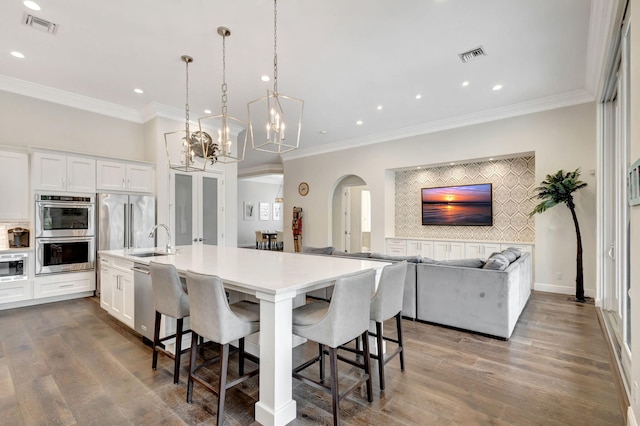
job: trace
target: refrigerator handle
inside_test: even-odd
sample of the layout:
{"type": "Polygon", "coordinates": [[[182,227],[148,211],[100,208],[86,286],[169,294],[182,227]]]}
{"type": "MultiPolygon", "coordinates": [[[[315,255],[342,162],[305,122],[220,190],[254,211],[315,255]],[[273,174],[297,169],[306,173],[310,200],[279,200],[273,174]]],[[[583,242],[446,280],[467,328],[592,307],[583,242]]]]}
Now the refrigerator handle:
{"type": "Polygon", "coordinates": [[[129,248],[134,248],[134,228],[135,230],[134,224],[133,203],[130,203],[129,206],[129,248]]]}
{"type": "Polygon", "coordinates": [[[128,213],[127,211],[128,203],[124,203],[124,239],[123,246],[125,249],[128,248],[128,239],[129,241],[128,234],[128,220],[127,222],[128,213]]]}

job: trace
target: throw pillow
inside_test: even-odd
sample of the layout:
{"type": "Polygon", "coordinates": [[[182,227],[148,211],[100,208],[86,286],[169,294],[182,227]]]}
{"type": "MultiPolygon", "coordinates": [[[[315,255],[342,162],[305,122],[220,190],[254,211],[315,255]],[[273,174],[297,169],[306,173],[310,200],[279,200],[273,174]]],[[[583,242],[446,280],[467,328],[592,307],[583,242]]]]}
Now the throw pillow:
{"type": "Polygon", "coordinates": [[[501,252],[502,256],[503,255],[511,262],[515,261],[517,258],[516,254],[512,251],[506,249],[501,252]]]}
{"type": "Polygon", "coordinates": [[[509,247],[506,249],[504,250],[510,251],[516,255],[516,259],[520,258],[522,253],[521,254],[521,250],[515,247],[509,247]]]}
{"type": "Polygon", "coordinates": [[[491,256],[487,261],[483,267],[483,269],[497,270],[501,271],[506,269],[510,263],[507,257],[500,253],[496,253],[491,256]]]}

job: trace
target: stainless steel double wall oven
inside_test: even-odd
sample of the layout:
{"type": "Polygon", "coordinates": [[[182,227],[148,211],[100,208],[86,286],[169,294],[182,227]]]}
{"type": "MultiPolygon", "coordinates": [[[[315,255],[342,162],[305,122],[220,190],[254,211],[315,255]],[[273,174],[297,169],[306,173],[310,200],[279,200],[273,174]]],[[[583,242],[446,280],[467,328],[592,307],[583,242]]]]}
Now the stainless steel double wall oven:
{"type": "Polygon", "coordinates": [[[36,260],[35,271],[36,275],[66,272],[93,270],[95,266],[95,196],[60,195],[38,194],[36,198],[35,248],[36,260]]]}

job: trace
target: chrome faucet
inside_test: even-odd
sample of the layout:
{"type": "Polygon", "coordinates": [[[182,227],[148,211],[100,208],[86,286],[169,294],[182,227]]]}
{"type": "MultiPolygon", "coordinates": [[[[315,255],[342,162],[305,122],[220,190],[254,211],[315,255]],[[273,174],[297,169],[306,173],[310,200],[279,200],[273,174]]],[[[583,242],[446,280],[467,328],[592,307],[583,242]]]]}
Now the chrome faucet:
{"type": "Polygon", "coordinates": [[[174,248],[171,243],[171,235],[168,227],[164,224],[156,224],[151,230],[149,234],[149,238],[153,238],[157,228],[160,227],[164,228],[167,234],[167,239],[166,252],[169,254],[174,253],[174,248]]]}

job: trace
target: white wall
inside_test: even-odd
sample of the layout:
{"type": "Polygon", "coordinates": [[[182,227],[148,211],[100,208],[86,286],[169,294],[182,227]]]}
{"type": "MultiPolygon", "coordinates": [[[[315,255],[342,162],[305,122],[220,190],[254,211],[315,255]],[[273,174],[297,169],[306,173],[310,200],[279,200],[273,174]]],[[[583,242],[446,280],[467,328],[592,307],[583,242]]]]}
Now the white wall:
{"type": "Polygon", "coordinates": [[[132,160],[144,160],[143,151],[143,126],[139,124],[40,100],[0,90],[0,145],[27,147],[34,146],[132,160]]]}
{"type": "MultiPolygon", "coordinates": [[[[384,252],[384,237],[392,237],[394,227],[393,206],[394,202],[393,175],[390,169],[448,163],[458,161],[504,156],[516,153],[534,152],[536,160],[536,182],[542,181],[546,175],[560,169],[573,170],[579,167],[583,169],[583,179],[589,186],[578,194],[576,201],[583,239],[585,266],[585,287],[590,293],[595,293],[595,247],[596,239],[595,176],[590,174],[596,163],[596,104],[589,103],[450,130],[310,157],[285,159],[284,164],[285,183],[284,188],[285,207],[284,223],[291,223],[293,206],[303,207],[303,245],[324,246],[332,244],[332,222],[331,205],[334,188],[341,178],[347,175],[357,175],[366,182],[371,192],[372,210],[372,251],[384,252]],[[296,190],[301,181],[309,182],[310,190],[306,197],[301,197],[296,190]]],[[[563,206],[558,206],[542,215],[536,215],[535,275],[537,283],[571,289],[575,288],[575,232],[569,211],[563,206]]],[[[285,250],[293,251],[291,230],[285,227],[285,250]]]]}
{"type": "Polygon", "coordinates": [[[273,205],[276,197],[280,189],[280,184],[273,184],[248,181],[242,179],[238,181],[237,214],[238,232],[238,246],[247,247],[255,247],[256,238],[255,231],[260,231],[265,230],[274,231],[283,229],[283,216],[284,212],[281,211],[280,220],[273,220],[273,205]],[[255,210],[255,214],[252,220],[244,220],[243,205],[244,202],[253,202],[255,210]],[[259,220],[259,203],[269,203],[270,215],[270,220],[259,220]]]}

